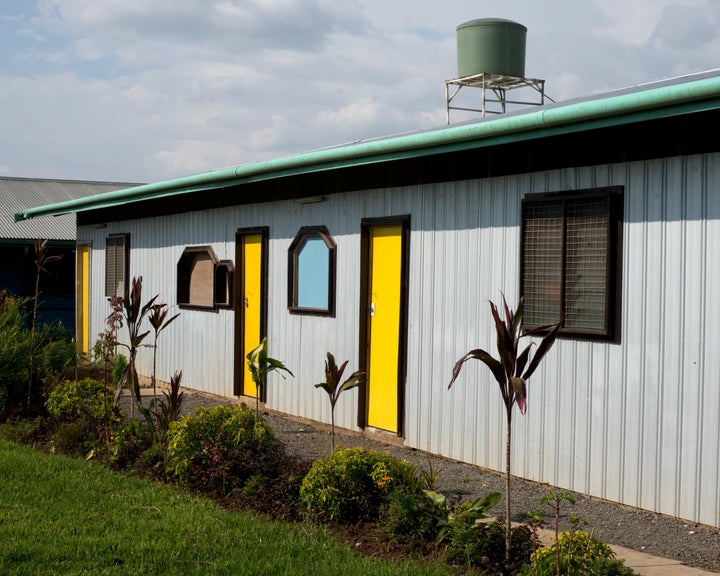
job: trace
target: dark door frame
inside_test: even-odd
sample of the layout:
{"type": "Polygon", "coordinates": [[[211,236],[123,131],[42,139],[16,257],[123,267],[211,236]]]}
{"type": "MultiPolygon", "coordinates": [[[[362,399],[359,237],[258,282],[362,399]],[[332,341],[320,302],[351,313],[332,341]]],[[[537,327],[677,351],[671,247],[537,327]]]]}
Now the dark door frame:
{"type": "MultiPolygon", "coordinates": [[[[404,437],[405,391],[407,367],[409,274],[410,246],[410,214],[397,216],[369,218],[361,219],[361,256],[360,279],[359,328],[359,359],[360,369],[368,373],[368,366],[370,339],[369,315],[370,301],[370,271],[372,267],[370,245],[370,230],[375,227],[386,225],[401,225],[401,280],[398,363],[398,389],[397,436],[404,437]]],[[[368,385],[365,381],[360,387],[359,394],[357,426],[361,428],[367,427],[368,417],[368,385]]]]}
{"type": "MultiPolygon", "coordinates": [[[[269,226],[240,228],[236,231],[235,249],[236,277],[234,291],[234,396],[245,395],[244,385],[245,355],[245,344],[244,340],[245,330],[244,299],[243,295],[245,284],[245,266],[243,249],[243,241],[246,236],[261,235],[261,289],[260,312],[260,333],[261,339],[267,335],[268,283],[268,266],[269,226]]],[[[267,398],[261,397],[261,401],[265,402],[267,398]]]]}

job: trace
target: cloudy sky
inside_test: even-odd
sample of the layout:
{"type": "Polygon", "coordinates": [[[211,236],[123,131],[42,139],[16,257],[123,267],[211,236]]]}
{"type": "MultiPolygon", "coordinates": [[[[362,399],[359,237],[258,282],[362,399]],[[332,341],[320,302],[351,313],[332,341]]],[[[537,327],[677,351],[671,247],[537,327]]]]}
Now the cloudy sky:
{"type": "MultiPolygon", "coordinates": [[[[1,0],[0,13],[0,175],[138,182],[156,181],[289,155],[362,139],[445,125],[444,81],[457,77],[456,25],[476,18],[506,18],[527,25],[526,76],[546,80],[546,92],[556,101],[720,67],[720,2],[714,0],[266,0],[1,0]]],[[[472,118],[453,112],[453,122],[472,118]]]]}

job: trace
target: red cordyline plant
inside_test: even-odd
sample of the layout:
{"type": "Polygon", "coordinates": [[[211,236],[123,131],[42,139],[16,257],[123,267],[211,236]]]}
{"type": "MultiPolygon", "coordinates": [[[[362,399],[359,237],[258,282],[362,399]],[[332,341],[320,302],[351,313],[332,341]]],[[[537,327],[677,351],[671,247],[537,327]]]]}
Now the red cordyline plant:
{"type": "Polygon", "coordinates": [[[140,332],[140,328],[143,320],[150,311],[159,294],[154,296],[141,308],[142,290],[142,276],[133,278],[129,297],[123,301],[123,315],[129,338],[129,343],[116,342],[128,349],[129,353],[126,370],[123,380],[123,384],[127,385],[131,390],[134,397],[138,404],[142,404],[140,393],[139,380],[136,367],[136,359],[138,349],[150,331],[140,332]]]}
{"type": "Polygon", "coordinates": [[[162,303],[150,305],[150,312],[148,319],[154,331],[153,358],[152,378],[153,394],[157,398],[156,387],[156,369],[157,345],[159,334],[172,322],[181,314],[177,313],[166,320],[169,310],[166,303],[162,303]]]}
{"type": "Polygon", "coordinates": [[[331,444],[333,452],[335,448],[335,421],[334,412],[336,404],[342,392],[356,387],[365,381],[365,373],[361,371],[357,371],[351,374],[345,381],[341,383],[342,377],[349,361],[347,359],[339,368],[333,355],[328,351],[325,363],[325,381],[314,385],[317,388],[322,388],[328,395],[331,408],[331,444]]]}
{"type": "Polygon", "coordinates": [[[506,410],[506,563],[510,562],[511,540],[511,506],[510,501],[511,435],[512,409],[515,403],[524,415],[527,405],[527,381],[539,366],[540,362],[550,349],[556,339],[561,322],[555,324],[537,327],[522,333],[523,303],[522,297],[515,312],[510,309],[503,294],[503,302],[505,317],[503,321],[494,302],[489,302],[496,329],[498,360],[482,349],[476,349],[469,352],[455,363],[448,389],[452,387],[458,377],[465,362],[472,359],[479,360],[490,369],[499,386],[506,410]],[[536,342],[530,342],[520,353],[520,338],[535,335],[546,332],[531,359],[531,351],[536,342]]]}

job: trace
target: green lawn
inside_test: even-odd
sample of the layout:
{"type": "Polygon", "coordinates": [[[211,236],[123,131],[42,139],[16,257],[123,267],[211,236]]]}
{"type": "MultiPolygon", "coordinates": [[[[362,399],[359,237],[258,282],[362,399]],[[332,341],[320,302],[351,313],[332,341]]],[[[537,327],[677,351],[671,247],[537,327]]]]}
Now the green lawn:
{"type": "Polygon", "coordinates": [[[381,563],[354,553],[324,530],[302,525],[287,525],[223,510],[208,500],[192,497],[175,490],[135,478],[116,475],[99,464],[41,453],[0,439],[0,575],[162,575],[171,574],[234,575],[378,575],[451,574],[442,567],[381,563]]]}

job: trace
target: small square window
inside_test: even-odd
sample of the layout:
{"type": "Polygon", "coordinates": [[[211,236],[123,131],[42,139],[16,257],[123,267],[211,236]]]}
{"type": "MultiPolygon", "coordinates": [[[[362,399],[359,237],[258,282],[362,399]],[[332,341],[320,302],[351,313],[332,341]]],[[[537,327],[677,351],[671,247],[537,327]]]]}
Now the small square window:
{"type": "Polygon", "coordinates": [[[562,319],[561,334],[607,339],[617,339],[619,322],[621,237],[623,191],[622,186],[564,193],[526,195],[522,207],[521,292],[524,298],[524,322],[526,329],[554,323],[562,319]]]}
{"type": "Polygon", "coordinates": [[[297,313],[333,316],[335,312],[335,287],[336,245],[325,226],[302,227],[291,244],[288,253],[289,258],[288,305],[290,312],[297,313]]]}

